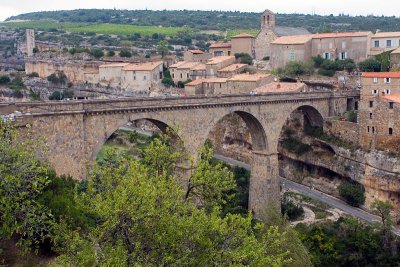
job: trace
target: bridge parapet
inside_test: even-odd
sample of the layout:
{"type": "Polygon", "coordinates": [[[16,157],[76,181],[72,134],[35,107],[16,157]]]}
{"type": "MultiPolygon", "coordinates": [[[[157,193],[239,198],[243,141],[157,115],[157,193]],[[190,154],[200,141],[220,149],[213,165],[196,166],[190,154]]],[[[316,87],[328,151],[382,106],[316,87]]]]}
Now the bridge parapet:
{"type": "Polygon", "coordinates": [[[346,98],[346,95],[335,95],[331,92],[316,92],[302,93],[293,92],[289,93],[277,93],[254,95],[213,95],[212,97],[202,96],[185,97],[141,98],[125,98],[100,100],[56,101],[9,103],[0,105],[0,114],[8,114],[12,111],[18,111],[24,114],[38,115],[42,116],[47,114],[52,115],[72,114],[114,112],[121,112],[138,110],[142,113],[144,108],[152,111],[184,109],[192,109],[208,107],[234,106],[253,105],[281,102],[295,102],[309,100],[323,100],[337,98],[346,98]]]}

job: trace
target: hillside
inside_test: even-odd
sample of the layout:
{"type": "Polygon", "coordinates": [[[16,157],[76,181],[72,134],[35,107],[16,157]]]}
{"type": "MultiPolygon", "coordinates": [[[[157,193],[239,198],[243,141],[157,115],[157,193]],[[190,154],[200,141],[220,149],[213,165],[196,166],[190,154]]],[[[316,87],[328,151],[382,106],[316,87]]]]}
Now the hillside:
{"type": "MultiPolygon", "coordinates": [[[[244,29],[259,29],[259,13],[215,11],[191,11],[187,10],[177,11],[127,10],[87,9],[79,9],[70,11],[58,11],[36,12],[18,15],[8,18],[7,21],[16,20],[38,20],[49,19],[61,22],[88,23],[103,23],[126,24],[141,26],[185,27],[188,27],[203,30],[221,30],[244,29]]],[[[304,27],[311,32],[340,31],[349,31],[366,30],[375,31],[379,29],[383,31],[400,31],[400,17],[370,16],[356,16],[356,17],[344,15],[335,16],[331,15],[327,16],[315,15],[291,14],[277,14],[277,24],[281,26],[304,27]]]]}

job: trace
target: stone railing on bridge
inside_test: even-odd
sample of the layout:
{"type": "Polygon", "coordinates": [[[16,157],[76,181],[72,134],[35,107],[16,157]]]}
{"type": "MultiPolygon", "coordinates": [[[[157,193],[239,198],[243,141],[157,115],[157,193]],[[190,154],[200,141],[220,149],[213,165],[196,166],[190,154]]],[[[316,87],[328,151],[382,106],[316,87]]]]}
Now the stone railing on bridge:
{"type": "Polygon", "coordinates": [[[279,93],[255,95],[215,95],[211,97],[199,96],[184,97],[128,98],[93,100],[84,100],[33,102],[0,103],[0,114],[3,115],[18,111],[23,115],[38,115],[42,116],[46,115],[81,114],[112,112],[135,112],[168,110],[205,108],[227,106],[259,105],[271,103],[277,103],[298,102],[310,100],[325,100],[335,98],[345,98],[346,96],[339,94],[334,94],[331,92],[314,92],[304,93],[293,92],[289,93],[279,93]]]}

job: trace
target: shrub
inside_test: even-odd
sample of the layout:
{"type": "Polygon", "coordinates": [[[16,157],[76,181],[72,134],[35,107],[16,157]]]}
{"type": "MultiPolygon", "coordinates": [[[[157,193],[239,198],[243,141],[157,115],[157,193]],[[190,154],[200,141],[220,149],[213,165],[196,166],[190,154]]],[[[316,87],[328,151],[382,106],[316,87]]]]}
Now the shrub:
{"type": "Polygon", "coordinates": [[[282,215],[287,215],[290,221],[291,220],[295,220],[299,218],[304,215],[304,210],[301,206],[296,204],[292,201],[288,199],[285,197],[282,202],[281,207],[281,211],[282,215]]]}
{"type": "Polygon", "coordinates": [[[363,61],[358,64],[359,70],[363,72],[381,72],[381,63],[375,59],[371,58],[363,61]]]}
{"type": "Polygon", "coordinates": [[[115,56],[115,52],[111,50],[107,52],[107,56],[110,57],[111,57],[115,56]]]}
{"type": "Polygon", "coordinates": [[[8,84],[10,82],[10,78],[8,76],[4,75],[2,76],[0,76],[0,84],[8,84]]]}
{"type": "Polygon", "coordinates": [[[321,67],[322,63],[326,60],[319,55],[315,57],[312,57],[313,63],[314,61],[314,66],[317,68],[321,67]]]}
{"type": "Polygon", "coordinates": [[[55,91],[49,96],[49,100],[60,100],[64,99],[62,97],[62,95],[60,91],[55,91]]]}
{"type": "Polygon", "coordinates": [[[132,57],[132,56],[131,52],[130,52],[126,50],[121,50],[123,51],[120,51],[119,55],[120,57],[124,57],[128,58],[132,57]]]}
{"type": "Polygon", "coordinates": [[[94,49],[90,51],[90,55],[91,55],[96,58],[98,58],[96,59],[100,58],[104,56],[104,54],[103,50],[99,49],[94,49]]]}
{"type": "Polygon", "coordinates": [[[240,59],[241,64],[244,64],[253,65],[253,60],[251,56],[249,54],[245,53],[236,53],[235,56],[236,59],[240,59]]]}
{"type": "Polygon", "coordinates": [[[318,74],[319,74],[323,76],[333,77],[336,73],[336,71],[335,70],[325,69],[322,68],[318,70],[318,74]]]}
{"type": "Polygon", "coordinates": [[[47,78],[47,80],[52,83],[55,84],[65,84],[67,81],[68,80],[67,77],[63,71],[62,71],[51,74],[47,78]]]}
{"type": "Polygon", "coordinates": [[[39,77],[39,74],[36,72],[31,72],[33,73],[29,73],[27,76],[32,78],[35,77],[39,77]]]}
{"type": "Polygon", "coordinates": [[[284,74],[285,74],[289,76],[298,76],[307,74],[311,74],[313,70],[311,65],[307,63],[300,61],[293,61],[291,62],[290,62],[286,65],[284,71],[283,69],[284,74]]]}
{"type": "Polygon", "coordinates": [[[298,138],[293,137],[289,137],[285,139],[284,139],[282,143],[283,147],[289,151],[294,153],[298,155],[301,155],[308,152],[312,150],[312,148],[310,145],[302,143],[298,138]]]}
{"type": "Polygon", "coordinates": [[[12,89],[16,90],[20,90],[25,88],[25,86],[21,78],[18,77],[16,78],[11,82],[8,85],[9,88],[12,89]]]}
{"type": "Polygon", "coordinates": [[[357,207],[363,204],[364,204],[365,200],[364,189],[362,185],[355,182],[345,180],[343,181],[342,181],[338,188],[340,196],[344,198],[347,203],[353,206],[357,207]]]}

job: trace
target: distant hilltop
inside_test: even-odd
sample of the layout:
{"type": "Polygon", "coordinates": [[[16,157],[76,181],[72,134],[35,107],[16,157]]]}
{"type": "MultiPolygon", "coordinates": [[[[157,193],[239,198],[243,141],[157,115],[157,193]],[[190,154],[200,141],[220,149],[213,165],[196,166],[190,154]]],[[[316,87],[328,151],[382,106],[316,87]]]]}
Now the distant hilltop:
{"type": "MultiPolygon", "coordinates": [[[[185,10],[177,11],[129,10],[99,9],[77,9],[79,10],[61,11],[52,11],[28,13],[10,17],[5,21],[44,20],[56,20],[60,22],[91,23],[105,23],[126,24],[142,26],[185,27],[187,27],[203,30],[217,30],[222,31],[234,29],[259,29],[259,21],[260,13],[223,11],[197,11],[185,10]]],[[[400,17],[368,16],[355,16],[341,15],[337,16],[331,15],[326,16],[316,15],[292,14],[276,14],[277,23],[282,26],[295,27],[302,27],[313,33],[321,32],[348,31],[370,31],[374,32],[378,29],[382,31],[398,31],[400,27],[400,17]]]]}

